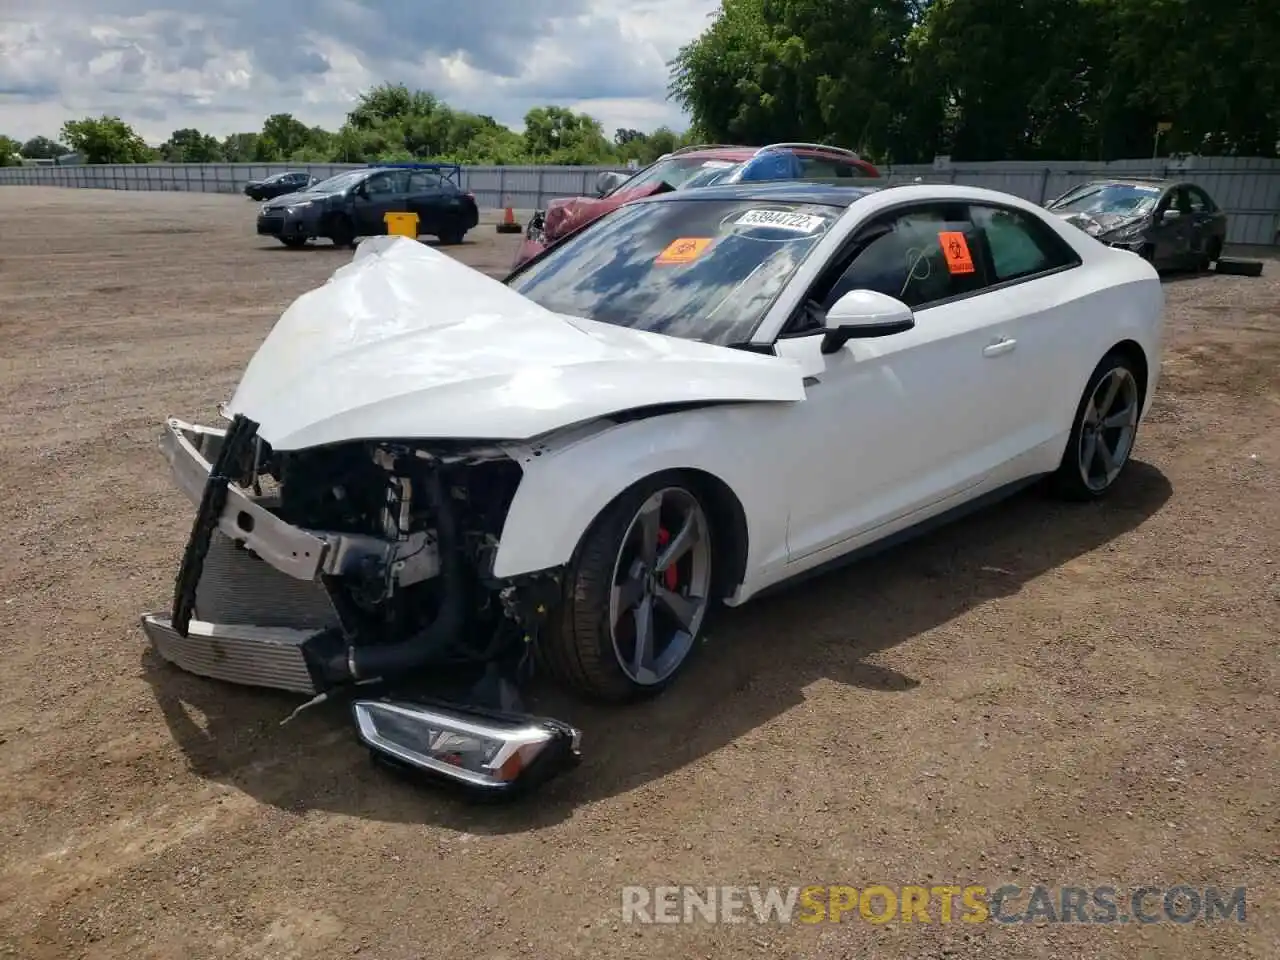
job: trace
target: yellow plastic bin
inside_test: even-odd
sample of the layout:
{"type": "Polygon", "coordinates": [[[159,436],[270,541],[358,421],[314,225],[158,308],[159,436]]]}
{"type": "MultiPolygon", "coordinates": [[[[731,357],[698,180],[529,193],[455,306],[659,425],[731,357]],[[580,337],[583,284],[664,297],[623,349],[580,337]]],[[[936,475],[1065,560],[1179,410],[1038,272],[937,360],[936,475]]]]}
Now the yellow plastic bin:
{"type": "Polygon", "coordinates": [[[417,239],[419,218],[416,213],[408,212],[387,212],[384,217],[388,235],[397,235],[417,239]]]}

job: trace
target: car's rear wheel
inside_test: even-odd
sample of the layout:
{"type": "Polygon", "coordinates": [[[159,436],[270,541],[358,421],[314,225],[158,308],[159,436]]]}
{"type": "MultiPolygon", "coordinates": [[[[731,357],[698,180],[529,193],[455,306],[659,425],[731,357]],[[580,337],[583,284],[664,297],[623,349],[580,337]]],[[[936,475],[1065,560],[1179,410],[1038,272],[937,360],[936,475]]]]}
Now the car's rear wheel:
{"type": "Polygon", "coordinates": [[[1207,272],[1214,262],[1218,261],[1221,256],[1223,244],[1221,237],[1214,237],[1208,243],[1205,250],[1200,259],[1198,267],[1201,272],[1207,272]]]}
{"type": "Polygon", "coordinates": [[[437,234],[438,238],[443,245],[458,245],[464,242],[465,231],[457,226],[450,226],[437,234]]]}
{"type": "Polygon", "coordinates": [[[1059,495],[1072,500],[1094,500],[1106,495],[1114,486],[1128,464],[1136,438],[1143,397],[1143,388],[1132,360],[1122,352],[1112,352],[1103,358],[1092,374],[1079,404],[1061,463],[1053,478],[1053,486],[1059,495]]]}
{"type": "Polygon", "coordinates": [[[291,237],[278,237],[279,241],[287,247],[295,249],[303,247],[307,244],[307,237],[289,236],[291,237]]]}
{"type": "Polygon", "coordinates": [[[584,536],[567,571],[562,609],[538,647],[548,672],[573,691],[594,700],[619,702],[657,693],[673,681],[695,653],[712,600],[713,544],[710,516],[697,491],[677,475],[657,476],[632,488],[608,506],[584,536]]]}

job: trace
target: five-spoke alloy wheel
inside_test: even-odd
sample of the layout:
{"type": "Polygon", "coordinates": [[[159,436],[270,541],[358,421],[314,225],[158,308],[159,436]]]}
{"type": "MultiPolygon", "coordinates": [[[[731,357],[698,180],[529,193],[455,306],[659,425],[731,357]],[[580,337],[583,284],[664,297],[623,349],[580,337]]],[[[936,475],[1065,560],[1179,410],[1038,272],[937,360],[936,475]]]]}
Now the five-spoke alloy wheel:
{"type": "Polygon", "coordinates": [[[1143,390],[1131,360],[1122,353],[1112,353],[1105,356],[1091,376],[1078,409],[1062,462],[1054,478],[1056,490],[1068,499],[1085,500],[1100,498],[1111,489],[1129,461],[1136,437],[1143,400],[1143,390]]]}
{"type": "Polygon", "coordinates": [[[713,599],[713,528],[698,491],[678,479],[655,477],[629,490],[606,509],[584,538],[567,573],[563,609],[538,648],[551,672],[574,690],[595,700],[620,701],[661,690],[677,675],[695,651],[713,599]]]}

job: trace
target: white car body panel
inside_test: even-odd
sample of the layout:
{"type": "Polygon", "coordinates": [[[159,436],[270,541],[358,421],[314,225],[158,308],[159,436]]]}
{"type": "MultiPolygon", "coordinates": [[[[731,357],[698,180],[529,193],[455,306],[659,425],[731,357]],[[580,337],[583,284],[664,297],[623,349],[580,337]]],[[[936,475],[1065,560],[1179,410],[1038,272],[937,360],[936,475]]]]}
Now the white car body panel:
{"type": "Polygon", "coordinates": [[[786,360],[551,313],[489,277],[414,240],[392,236],[366,239],[350,263],[337,270],[325,285],[302,296],[287,309],[250,362],[226,410],[258,421],[260,436],[278,450],[293,450],[362,438],[521,440],[622,410],[680,402],[751,401],[796,402],[804,399],[799,368],[786,360]]]}
{"type": "Polygon", "coordinates": [[[1148,359],[1147,408],[1158,383],[1163,294],[1155,269],[1127,251],[1112,250],[1028,202],[1001,193],[969,187],[921,185],[891,188],[856,201],[838,219],[767,314],[753,339],[771,345],[826,260],[867,220],[901,205],[942,200],[992,202],[1031,211],[1080,254],[1081,266],[918,310],[915,329],[893,336],[851,342],[823,356],[818,335],[776,341],[778,356],[764,356],[551,314],[494,280],[408,239],[366,240],[352,263],[289,308],[251,363],[228,409],[259,421],[262,437],[280,450],[375,438],[500,440],[525,471],[501,533],[493,574],[504,578],[564,565],[595,518],[621,491],[658,472],[681,469],[704,472],[729,489],[743,508],[748,534],[745,574],[732,602],[990,492],[1057,468],[1087,379],[1103,355],[1122,341],[1137,342],[1148,359]],[[658,404],[725,402],[611,424],[608,415],[658,404]]]}

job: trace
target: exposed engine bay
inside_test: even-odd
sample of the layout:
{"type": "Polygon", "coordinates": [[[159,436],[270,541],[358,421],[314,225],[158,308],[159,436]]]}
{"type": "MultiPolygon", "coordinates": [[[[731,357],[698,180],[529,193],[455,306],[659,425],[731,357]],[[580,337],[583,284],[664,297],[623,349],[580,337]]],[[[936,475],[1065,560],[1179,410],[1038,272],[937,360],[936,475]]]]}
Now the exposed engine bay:
{"type": "MultiPolygon", "coordinates": [[[[215,678],[314,693],[316,703],[340,691],[365,695],[371,684],[400,698],[395,704],[364,700],[354,703],[361,738],[388,758],[419,767],[438,765],[439,743],[406,750],[419,733],[404,725],[424,695],[435,705],[432,731],[458,739],[447,719],[475,709],[487,716],[489,740],[506,743],[494,730],[510,729],[520,738],[539,728],[576,755],[577,731],[523,715],[520,689],[531,673],[537,631],[559,592],[556,571],[512,582],[493,579],[493,562],[505,518],[521,477],[521,466],[501,450],[440,441],[427,447],[360,441],[279,454],[255,434],[256,423],[237,416],[225,433],[171,422],[167,453],[181,477],[182,454],[208,463],[207,480],[177,578],[171,617],[144,616],[143,626],[160,655],[185,669],[215,678]],[[253,546],[272,536],[271,527],[314,539],[315,550],[285,544],[257,555],[253,546]],[[308,568],[281,563],[284,554],[313,563],[314,579],[299,583],[308,568]],[[377,729],[379,721],[390,722],[397,738],[377,729]]],[[[520,772],[504,754],[509,779],[458,769],[494,780],[477,786],[506,786],[520,772]]]]}

